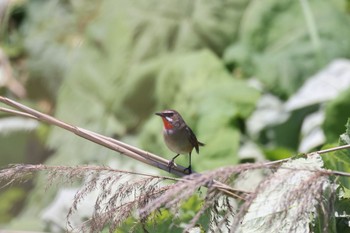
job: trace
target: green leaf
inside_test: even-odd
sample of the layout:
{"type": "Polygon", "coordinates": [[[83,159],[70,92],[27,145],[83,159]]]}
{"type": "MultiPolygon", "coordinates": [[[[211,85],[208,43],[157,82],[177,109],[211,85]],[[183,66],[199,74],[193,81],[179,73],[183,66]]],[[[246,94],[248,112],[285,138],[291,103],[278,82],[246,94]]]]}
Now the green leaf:
{"type": "Polygon", "coordinates": [[[346,187],[341,187],[341,190],[342,192],[340,196],[342,197],[340,198],[350,199],[350,189],[344,188],[346,187]]]}
{"type": "Polygon", "coordinates": [[[287,158],[291,157],[295,154],[294,151],[292,151],[286,148],[282,147],[277,147],[279,148],[268,149],[264,149],[264,153],[267,159],[273,161],[287,158]]]}
{"type": "MultiPolygon", "coordinates": [[[[350,158],[349,160],[350,155],[349,152],[345,152],[343,149],[343,151],[339,151],[328,153],[322,156],[323,160],[324,160],[325,166],[328,169],[346,172],[350,172],[350,158]]],[[[349,189],[350,189],[350,178],[342,176],[340,176],[339,179],[340,184],[349,189]]]]}

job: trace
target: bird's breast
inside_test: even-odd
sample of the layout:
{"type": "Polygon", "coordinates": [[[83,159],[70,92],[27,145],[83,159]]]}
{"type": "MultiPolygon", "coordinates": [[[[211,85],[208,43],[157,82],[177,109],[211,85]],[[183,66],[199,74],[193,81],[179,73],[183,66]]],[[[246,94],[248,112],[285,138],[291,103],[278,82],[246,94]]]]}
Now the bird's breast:
{"type": "Polygon", "coordinates": [[[164,139],[167,146],[170,150],[178,154],[186,154],[192,151],[193,147],[188,138],[187,132],[184,127],[183,129],[176,129],[178,130],[170,129],[164,129],[163,132],[164,139]]]}

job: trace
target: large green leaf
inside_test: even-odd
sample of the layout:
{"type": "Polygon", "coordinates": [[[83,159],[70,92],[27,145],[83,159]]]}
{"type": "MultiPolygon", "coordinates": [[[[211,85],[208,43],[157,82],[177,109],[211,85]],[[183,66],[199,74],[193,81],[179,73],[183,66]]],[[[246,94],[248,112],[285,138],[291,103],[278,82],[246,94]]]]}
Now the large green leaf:
{"type": "Polygon", "coordinates": [[[253,74],[259,79],[268,87],[274,91],[285,96],[291,94],[300,87],[307,78],[335,58],[342,57],[349,57],[350,41],[346,38],[350,38],[349,17],[339,7],[343,1],[318,1],[270,0],[268,1],[251,1],[241,22],[240,38],[239,43],[235,42],[226,50],[225,57],[226,62],[230,64],[235,64],[240,69],[249,74],[253,74]]]}
{"type": "MultiPolygon", "coordinates": [[[[194,131],[197,135],[198,139],[206,143],[205,147],[201,148],[199,157],[194,152],[193,161],[194,169],[203,170],[230,164],[235,164],[238,160],[237,154],[240,138],[239,128],[237,127],[239,119],[243,118],[247,118],[254,108],[259,95],[258,91],[250,87],[241,80],[233,79],[220,62],[216,56],[208,51],[195,52],[186,55],[178,54],[168,58],[160,72],[157,78],[156,94],[159,101],[158,110],[173,108],[179,111],[183,116],[187,123],[194,131]]],[[[141,136],[143,144],[146,148],[152,151],[160,151],[169,158],[174,156],[172,152],[165,148],[161,132],[162,123],[154,115],[146,125],[141,136]]],[[[175,161],[187,167],[188,160],[187,156],[183,156],[175,161]]]]}

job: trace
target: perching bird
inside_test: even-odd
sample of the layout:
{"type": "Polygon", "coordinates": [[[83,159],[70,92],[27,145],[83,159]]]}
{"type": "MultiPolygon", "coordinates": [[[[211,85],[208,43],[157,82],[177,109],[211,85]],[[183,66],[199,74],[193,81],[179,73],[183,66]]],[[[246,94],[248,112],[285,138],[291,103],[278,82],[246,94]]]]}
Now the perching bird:
{"type": "Polygon", "coordinates": [[[189,158],[189,166],[184,170],[186,171],[187,169],[190,175],[192,173],[191,166],[191,153],[194,147],[197,153],[199,153],[199,146],[204,146],[205,144],[198,141],[195,135],[189,126],[185,122],[181,116],[177,111],[173,110],[166,110],[155,114],[161,117],[163,121],[163,134],[164,140],[166,144],[169,149],[177,154],[171,161],[169,164],[169,172],[174,164],[174,160],[181,154],[187,154],[188,152],[189,158]]]}

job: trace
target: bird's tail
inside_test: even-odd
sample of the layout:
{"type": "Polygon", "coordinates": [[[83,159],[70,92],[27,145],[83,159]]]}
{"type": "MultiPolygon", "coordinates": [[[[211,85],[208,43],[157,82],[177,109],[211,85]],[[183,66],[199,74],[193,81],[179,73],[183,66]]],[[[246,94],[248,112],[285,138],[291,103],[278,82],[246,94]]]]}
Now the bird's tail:
{"type": "Polygon", "coordinates": [[[197,141],[199,146],[205,146],[205,144],[201,142],[197,141]]]}

